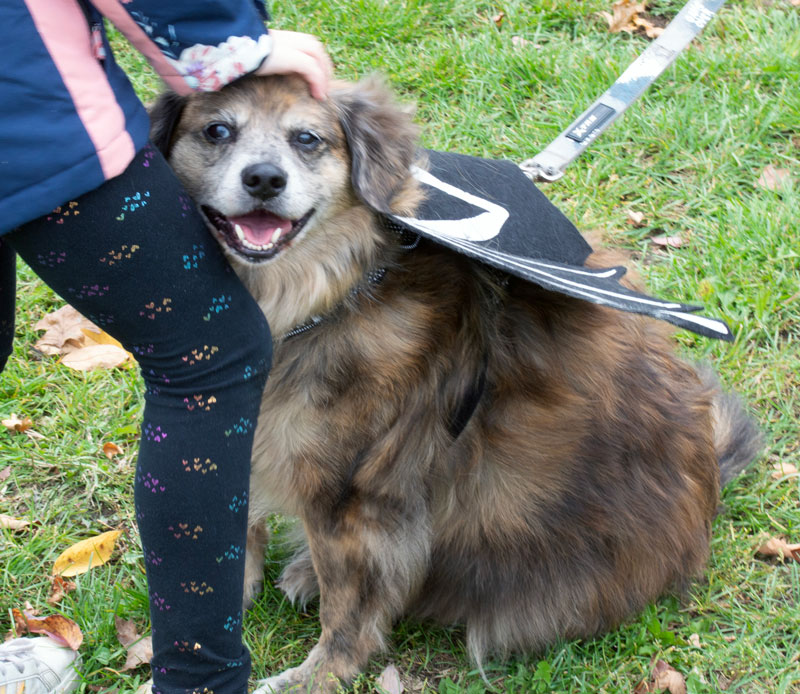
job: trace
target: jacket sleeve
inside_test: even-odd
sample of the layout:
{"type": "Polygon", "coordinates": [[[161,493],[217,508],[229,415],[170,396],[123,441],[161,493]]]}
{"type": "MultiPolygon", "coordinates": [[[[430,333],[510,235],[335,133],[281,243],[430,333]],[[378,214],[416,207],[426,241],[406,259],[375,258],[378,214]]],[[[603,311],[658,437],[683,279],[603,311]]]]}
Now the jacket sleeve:
{"type": "Polygon", "coordinates": [[[94,7],[117,27],[135,47],[146,57],[170,88],[181,94],[197,90],[209,91],[216,90],[242,76],[257,69],[270,53],[271,40],[266,27],[267,14],[263,3],[255,0],[91,0],[94,7]]]}

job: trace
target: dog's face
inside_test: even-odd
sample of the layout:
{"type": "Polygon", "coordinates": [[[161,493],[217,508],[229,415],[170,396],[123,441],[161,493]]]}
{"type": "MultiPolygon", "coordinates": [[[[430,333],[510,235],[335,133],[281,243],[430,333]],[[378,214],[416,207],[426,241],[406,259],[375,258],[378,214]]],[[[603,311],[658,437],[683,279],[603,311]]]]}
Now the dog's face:
{"type": "Polygon", "coordinates": [[[323,103],[311,97],[304,82],[294,77],[244,78],[219,92],[195,94],[187,98],[164,96],[152,111],[154,141],[164,151],[193,199],[198,203],[214,233],[234,261],[256,264],[272,261],[349,207],[366,203],[369,208],[386,212],[407,180],[414,153],[414,130],[407,115],[388,102],[388,93],[375,83],[335,86],[332,97],[323,103]]]}

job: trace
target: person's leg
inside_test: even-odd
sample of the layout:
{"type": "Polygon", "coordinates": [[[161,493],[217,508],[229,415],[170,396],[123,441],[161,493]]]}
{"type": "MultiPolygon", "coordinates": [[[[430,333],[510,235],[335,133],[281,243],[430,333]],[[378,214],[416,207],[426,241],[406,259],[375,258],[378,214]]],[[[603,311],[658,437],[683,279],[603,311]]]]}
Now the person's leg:
{"type": "Polygon", "coordinates": [[[0,372],[2,372],[8,358],[11,354],[13,349],[14,323],[16,279],[15,254],[12,247],[0,237],[0,372]]]}
{"type": "Polygon", "coordinates": [[[160,154],[147,147],[122,176],[10,234],[9,241],[23,259],[61,296],[135,354],[145,379],[146,397],[135,486],[136,512],[147,566],[154,647],[154,692],[236,694],[245,693],[250,661],[241,641],[242,600],[250,456],[261,393],[271,359],[271,340],[264,316],[229,266],[160,154]]]}

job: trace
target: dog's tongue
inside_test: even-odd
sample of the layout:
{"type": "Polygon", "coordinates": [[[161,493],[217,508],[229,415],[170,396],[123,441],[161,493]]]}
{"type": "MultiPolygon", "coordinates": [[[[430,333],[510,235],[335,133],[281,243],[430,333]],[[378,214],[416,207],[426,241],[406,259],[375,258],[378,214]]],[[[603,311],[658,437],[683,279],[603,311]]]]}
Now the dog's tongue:
{"type": "Polygon", "coordinates": [[[291,220],[284,219],[265,211],[258,211],[238,217],[230,217],[229,221],[233,226],[238,235],[239,229],[249,242],[256,245],[263,246],[269,243],[275,243],[282,235],[290,230],[292,226],[291,220]]]}

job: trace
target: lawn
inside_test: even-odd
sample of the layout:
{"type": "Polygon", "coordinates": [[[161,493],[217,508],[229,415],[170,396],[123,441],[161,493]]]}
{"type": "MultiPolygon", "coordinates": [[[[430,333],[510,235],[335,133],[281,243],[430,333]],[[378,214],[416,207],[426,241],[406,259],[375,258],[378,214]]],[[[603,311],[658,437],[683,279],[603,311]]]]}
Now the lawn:
{"type": "MultiPolygon", "coordinates": [[[[649,678],[653,661],[662,660],[683,674],[690,693],[800,693],[800,563],[757,556],[756,549],[770,536],[800,544],[799,475],[774,475],[776,463],[799,466],[800,368],[800,12],[796,0],[731,2],[648,92],[558,181],[542,188],[579,227],[628,252],[656,296],[702,303],[709,314],[728,320],[737,338],[729,344],[680,332],[680,349],[691,359],[711,361],[726,385],[739,391],[765,431],[765,454],[723,492],[707,574],[684,595],[666,596],[612,633],[594,640],[560,643],[541,653],[488,663],[485,673],[495,692],[600,692],[628,694],[649,678]],[[669,236],[676,246],[658,243],[669,236]]],[[[77,622],[84,635],[82,692],[128,692],[149,676],[147,667],[121,672],[126,655],[115,634],[114,616],[133,621],[144,634],[148,631],[147,596],[131,498],[142,384],[134,368],[78,372],[34,351],[36,320],[63,304],[21,264],[19,275],[16,351],[0,380],[0,418],[29,416],[41,439],[0,429],[0,512],[31,522],[25,529],[0,531],[0,629],[12,628],[10,610],[29,604],[43,614],[60,613],[77,622]],[[111,562],[74,579],[77,587],[56,606],[47,605],[53,561],[68,545],[110,529],[124,530],[111,562]],[[104,442],[117,443],[124,452],[110,459],[101,452],[104,442]]],[[[275,26],[316,33],[328,46],[340,78],[353,79],[379,71],[406,101],[416,104],[424,146],[520,162],[536,153],[604,90],[648,44],[646,36],[610,32],[599,12],[611,10],[609,0],[323,0],[274,3],[275,26]]],[[[485,692],[486,685],[466,657],[462,630],[401,622],[394,631],[390,649],[373,660],[352,691],[375,691],[377,675],[389,664],[395,664],[408,692],[485,692]]],[[[256,677],[299,663],[319,632],[315,606],[297,611],[272,587],[284,552],[277,545],[268,557],[268,588],[244,621],[256,677]]],[[[116,38],[120,57],[145,101],[161,89],[151,71],[116,38]]],[[[674,17],[682,2],[650,0],[647,11],[657,19],[674,17]]]]}

